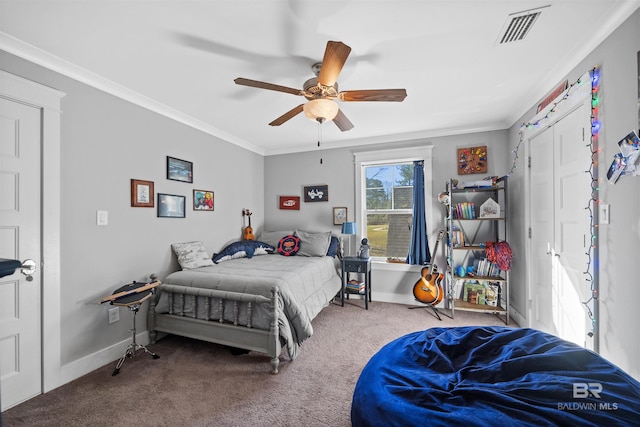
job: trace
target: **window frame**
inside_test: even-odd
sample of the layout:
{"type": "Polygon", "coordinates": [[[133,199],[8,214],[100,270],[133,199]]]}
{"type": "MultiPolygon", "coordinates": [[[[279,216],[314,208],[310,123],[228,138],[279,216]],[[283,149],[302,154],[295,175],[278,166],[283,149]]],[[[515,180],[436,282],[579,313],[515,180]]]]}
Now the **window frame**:
{"type": "MultiPolygon", "coordinates": [[[[361,152],[354,152],[355,192],[355,219],[360,224],[358,228],[357,243],[366,236],[365,218],[366,214],[366,180],[365,167],[395,163],[405,163],[420,160],[424,161],[424,184],[426,219],[430,242],[434,240],[437,233],[434,229],[434,211],[437,207],[434,202],[432,157],[433,145],[423,145],[418,147],[380,150],[361,152]]],[[[372,257],[372,263],[387,263],[386,257],[372,257]]]]}

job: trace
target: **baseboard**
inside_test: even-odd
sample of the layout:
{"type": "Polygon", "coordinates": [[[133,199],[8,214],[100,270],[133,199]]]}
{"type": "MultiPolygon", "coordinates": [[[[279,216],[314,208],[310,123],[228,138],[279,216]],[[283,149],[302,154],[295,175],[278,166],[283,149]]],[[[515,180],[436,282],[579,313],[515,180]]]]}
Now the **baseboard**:
{"type": "MultiPolygon", "coordinates": [[[[116,361],[121,358],[131,341],[131,337],[96,352],[62,366],[60,378],[60,383],[56,388],[81,377],[108,364],[113,363],[115,368],[116,361]]],[[[149,337],[148,330],[136,335],[136,342],[146,346],[149,342],[149,337]]]]}
{"type": "MultiPolygon", "coordinates": [[[[391,293],[387,293],[376,291],[373,294],[374,298],[372,302],[375,303],[376,301],[408,305],[423,306],[426,304],[420,302],[416,300],[413,294],[404,295],[404,294],[391,293]]],[[[435,306],[440,307],[441,305],[435,306]]]]}

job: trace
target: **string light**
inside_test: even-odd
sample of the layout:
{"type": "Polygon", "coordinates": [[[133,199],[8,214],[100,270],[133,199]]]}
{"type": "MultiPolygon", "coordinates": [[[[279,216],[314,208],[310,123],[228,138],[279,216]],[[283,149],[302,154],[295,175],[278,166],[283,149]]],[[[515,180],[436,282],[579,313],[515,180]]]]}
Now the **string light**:
{"type": "MultiPolygon", "coordinates": [[[[582,303],[585,307],[589,318],[591,322],[591,330],[587,333],[592,338],[597,331],[598,327],[597,315],[594,313],[599,298],[596,281],[594,279],[591,266],[594,261],[594,254],[597,248],[598,240],[598,225],[594,216],[594,211],[600,202],[599,197],[599,181],[597,177],[597,160],[600,150],[598,145],[599,133],[601,129],[601,123],[598,117],[600,98],[599,93],[600,71],[596,66],[590,71],[591,85],[591,138],[588,146],[591,152],[591,163],[588,170],[591,180],[591,196],[585,208],[589,211],[591,241],[588,249],[585,254],[587,257],[587,268],[583,274],[586,276],[586,281],[590,283],[590,298],[582,303]]],[[[593,264],[593,271],[599,271],[599,266],[593,264]]]]}
{"type": "MultiPolygon", "coordinates": [[[[590,222],[589,227],[591,240],[586,253],[587,259],[587,265],[584,273],[586,281],[590,283],[590,298],[582,303],[585,307],[591,323],[591,329],[588,333],[589,337],[593,337],[597,330],[598,324],[595,312],[597,302],[599,297],[592,271],[599,271],[599,265],[592,265],[595,259],[594,255],[598,245],[598,226],[594,215],[594,211],[600,202],[598,198],[599,190],[599,182],[597,175],[598,154],[600,150],[598,146],[598,139],[602,125],[598,118],[600,101],[599,86],[601,74],[598,68],[594,67],[589,73],[591,88],[591,134],[588,146],[591,152],[591,163],[585,173],[590,173],[591,183],[591,191],[590,198],[585,209],[589,211],[590,222]]],[[[524,134],[527,129],[538,128],[544,123],[548,121],[553,114],[557,112],[557,107],[570,98],[576,87],[584,84],[582,77],[568,87],[564,96],[557,100],[543,117],[535,121],[524,123],[520,126],[519,140],[514,151],[513,163],[507,177],[516,171],[519,150],[524,138],[524,134]]]]}

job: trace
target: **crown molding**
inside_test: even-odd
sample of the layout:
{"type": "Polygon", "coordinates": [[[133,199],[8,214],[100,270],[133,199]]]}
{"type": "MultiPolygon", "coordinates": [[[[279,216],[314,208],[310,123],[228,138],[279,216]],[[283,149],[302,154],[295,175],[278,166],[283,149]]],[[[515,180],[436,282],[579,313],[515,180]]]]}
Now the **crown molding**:
{"type": "Polygon", "coordinates": [[[0,31],[0,49],[48,69],[122,99],[188,126],[258,154],[265,155],[264,149],[219,129],[191,116],[174,109],[166,105],[100,76],[92,72],[0,31]]]}

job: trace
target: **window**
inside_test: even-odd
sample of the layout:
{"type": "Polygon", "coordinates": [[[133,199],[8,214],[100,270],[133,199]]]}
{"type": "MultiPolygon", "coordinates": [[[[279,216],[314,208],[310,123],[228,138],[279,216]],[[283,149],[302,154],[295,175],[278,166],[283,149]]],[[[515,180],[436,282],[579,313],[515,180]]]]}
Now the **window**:
{"type": "MultiPolygon", "coordinates": [[[[431,145],[415,148],[356,153],[356,216],[361,236],[368,239],[372,258],[376,261],[386,261],[391,258],[405,260],[407,256],[411,239],[411,229],[413,205],[413,160],[425,160],[425,201],[433,200],[431,179],[431,145]]],[[[433,208],[430,204],[427,208],[427,227],[431,233],[431,215],[433,208]]]]}
{"type": "Polygon", "coordinates": [[[364,214],[366,225],[366,235],[369,242],[371,256],[387,258],[405,258],[408,252],[411,236],[411,230],[413,199],[413,175],[414,167],[412,163],[393,163],[364,166],[365,184],[365,191],[364,214]]]}

